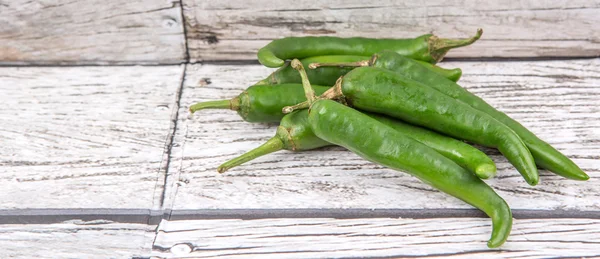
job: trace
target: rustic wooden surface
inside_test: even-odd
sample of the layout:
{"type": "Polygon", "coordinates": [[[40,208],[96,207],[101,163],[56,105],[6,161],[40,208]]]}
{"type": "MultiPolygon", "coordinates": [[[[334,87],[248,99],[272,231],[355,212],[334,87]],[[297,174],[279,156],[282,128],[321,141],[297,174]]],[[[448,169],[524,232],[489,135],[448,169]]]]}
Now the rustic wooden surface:
{"type": "Polygon", "coordinates": [[[256,60],[256,51],[271,40],[287,36],[326,36],[413,37],[430,32],[446,37],[464,37],[473,35],[478,27],[484,28],[484,34],[477,44],[449,52],[449,57],[571,57],[576,56],[595,57],[600,56],[600,31],[596,28],[600,20],[600,0],[552,1],[508,1],[500,2],[478,1],[386,1],[316,1],[312,0],[298,1],[219,1],[183,0],[189,50],[191,61],[218,60],[256,60]]]}
{"type": "Polygon", "coordinates": [[[496,3],[481,1],[376,2],[344,1],[253,1],[145,0],[141,2],[121,1],[0,1],[0,65],[24,65],[0,68],[0,186],[0,258],[80,258],[85,257],[134,258],[235,258],[428,257],[495,258],[600,257],[599,145],[600,133],[600,59],[578,59],[600,56],[599,1],[519,1],[496,3]],[[305,153],[280,152],[258,159],[220,176],[214,170],[221,163],[259,145],[274,134],[275,125],[244,123],[233,111],[203,111],[188,119],[187,107],[194,102],[232,97],[273,70],[232,60],[256,60],[256,50],[273,39],[286,36],[319,35],[385,37],[413,37],[430,31],[443,37],[469,37],[480,27],[484,28],[484,36],[474,45],[452,51],[448,57],[468,58],[442,64],[448,67],[462,67],[464,74],[461,84],[519,121],[573,159],[593,178],[586,182],[569,181],[543,170],[540,186],[530,187],[496,150],[484,149],[499,166],[498,178],[487,181],[510,203],[516,218],[512,234],[503,248],[489,250],[485,244],[491,229],[490,220],[466,204],[430,188],[410,176],[379,167],[335,146],[305,153]],[[57,65],[182,64],[186,65],[51,67],[57,65]],[[192,64],[188,62],[219,61],[215,64],[192,64]]]}
{"type": "MultiPolygon", "coordinates": [[[[56,245],[41,252],[64,257],[81,254],[72,247],[88,245],[76,240],[94,240],[90,254],[98,247],[111,247],[114,257],[151,256],[165,258],[218,256],[249,257],[256,255],[297,258],[348,256],[450,255],[470,257],[486,254],[497,258],[543,258],[551,255],[598,256],[597,224],[598,218],[598,131],[599,59],[579,60],[500,62],[463,62],[443,63],[448,67],[460,66],[465,72],[461,84],[523,123],[576,161],[593,178],[587,182],[569,181],[542,171],[542,183],[535,187],[528,187],[513,168],[494,150],[485,149],[500,167],[498,178],[488,181],[512,205],[518,218],[528,209],[541,210],[527,215],[540,215],[545,219],[517,219],[509,242],[500,250],[488,250],[485,245],[491,222],[468,211],[457,218],[446,209],[466,209],[467,205],[432,189],[408,176],[372,165],[340,148],[329,148],[309,153],[283,152],[262,158],[220,176],[214,171],[218,164],[261,143],[273,134],[274,125],[244,123],[233,111],[206,110],[188,120],[187,107],[196,101],[233,97],[246,87],[272,71],[257,65],[201,65],[146,67],[39,67],[0,69],[0,84],[6,107],[0,115],[3,175],[2,208],[16,209],[13,214],[23,213],[25,208],[89,208],[92,215],[95,208],[154,208],[152,223],[164,212],[164,220],[155,232],[146,230],[143,239],[118,241],[131,230],[104,228],[92,231],[68,230],[73,224],[55,231],[56,224],[5,226],[13,231],[5,239],[20,238],[20,247],[32,246],[42,240],[56,245]],[[355,219],[326,219],[356,213],[335,208],[393,209],[403,216],[406,210],[424,211],[425,217],[414,211],[415,219],[398,219],[363,217],[364,211],[355,219]],[[59,242],[65,231],[83,236],[59,242]],[[319,212],[303,212],[301,208],[322,208],[319,212]],[[299,212],[281,213],[280,208],[294,208],[299,212]],[[179,97],[182,73],[186,73],[182,91],[179,97]],[[199,221],[197,215],[214,219],[199,221]],[[277,233],[266,237],[264,231],[277,233]],[[253,213],[242,209],[260,209],[253,213]],[[567,219],[573,214],[580,219],[567,219]],[[41,238],[39,233],[51,233],[41,238]]],[[[40,253],[13,249],[3,254],[30,257],[40,253]]]]}
{"type": "Polygon", "coordinates": [[[182,258],[325,258],[382,258],[398,258],[415,257],[438,258],[449,256],[454,258],[554,258],[562,256],[591,258],[600,256],[600,219],[565,219],[543,220],[537,219],[517,220],[507,243],[499,249],[487,249],[484,244],[489,237],[490,224],[487,219],[460,218],[412,219],[394,219],[388,218],[366,219],[337,219],[319,218],[319,219],[199,220],[164,222],[159,226],[159,232],[154,245],[154,254],[161,257],[182,258]]]}
{"type": "Polygon", "coordinates": [[[61,223],[42,225],[37,224],[17,225],[0,225],[0,258],[121,258],[128,258],[149,254],[154,236],[154,227],[143,224],[136,224],[114,223],[100,220],[84,222],[75,220],[61,223]]]}
{"type": "Polygon", "coordinates": [[[4,186],[0,194],[0,209],[39,208],[144,208],[149,209],[159,205],[163,189],[166,162],[165,152],[169,134],[173,125],[171,118],[183,72],[183,66],[141,67],[36,67],[20,68],[8,67],[0,68],[0,92],[3,107],[0,111],[0,185],[4,186]]]}
{"type": "Polygon", "coordinates": [[[168,64],[184,62],[186,53],[180,4],[179,0],[148,0],[138,1],[118,0],[106,1],[100,0],[82,1],[58,0],[50,1],[0,0],[0,64],[82,64],[155,63],[168,64]]]}
{"type": "MultiPolygon", "coordinates": [[[[191,120],[187,118],[187,109],[193,102],[234,97],[249,85],[267,75],[270,70],[257,65],[243,66],[195,65],[189,67],[183,87],[179,120],[170,163],[166,205],[176,209],[291,208],[405,208],[410,209],[467,208],[471,207],[456,199],[436,191],[411,176],[378,166],[338,147],[325,148],[317,151],[295,153],[284,151],[262,157],[220,175],[215,171],[218,165],[259,145],[275,134],[274,125],[245,123],[235,112],[227,110],[208,110],[197,112],[191,120]]],[[[600,71],[600,59],[533,62],[466,62],[444,63],[447,67],[461,67],[464,72],[462,85],[519,121],[575,161],[592,178],[586,182],[568,180],[541,170],[541,183],[534,187],[527,185],[516,170],[497,151],[486,149],[498,166],[498,177],[487,181],[515,209],[537,209],[600,210],[599,189],[600,164],[598,160],[600,132],[596,129],[600,126],[600,71]]]]}

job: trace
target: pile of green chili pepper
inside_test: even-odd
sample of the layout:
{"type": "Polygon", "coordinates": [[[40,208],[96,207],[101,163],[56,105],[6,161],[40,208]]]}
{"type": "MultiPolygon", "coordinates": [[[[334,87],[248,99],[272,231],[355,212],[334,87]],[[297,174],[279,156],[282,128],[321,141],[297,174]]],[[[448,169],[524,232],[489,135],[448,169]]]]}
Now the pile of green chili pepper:
{"type": "Polygon", "coordinates": [[[538,166],[566,178],[577,180],[590,179],[576,164],[516,121],[457,84],[463,72],[459,68],[447,69],[435,65],[451,49],[469,45],[478,40],[483,32],[480,28],[475,36],[465,39],[444,39],[428,34],[412,39],[388,39],[313,37],[289,37],[273,41],[258,51],[259,62],[265,66],[279,68],[266,78],[249,87],[238,96],[228,100],[202,102],[190,106],[190,112],[211,108],[235,110],[247,122],[279,122],[275,135],[260,146],[219,166],[217,170],[221,173],[261,156],[281,150],[304,151],[331,145],[341,146],[372,162],[413,175],[424,182],[485,212],[492,220],[493,230],[487,245],[491,248],[501,246],[509,236],[512,225],[512,215],[508,204],[481,179],[491,179],[496,173],[496,165],[486,154],[463,141],[498,149],[518,171],[530,186],[539,183],[538,166]]]}

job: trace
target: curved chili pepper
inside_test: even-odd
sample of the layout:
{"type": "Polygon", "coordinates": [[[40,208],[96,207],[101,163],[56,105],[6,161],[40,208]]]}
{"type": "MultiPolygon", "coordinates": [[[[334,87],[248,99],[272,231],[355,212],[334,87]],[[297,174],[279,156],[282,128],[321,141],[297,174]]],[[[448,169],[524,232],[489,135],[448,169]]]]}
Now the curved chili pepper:
{"type": "MultiPolygon", "coordinates": [[[[329,99],[341,99],[351,106],[362,110],[385,114],[408,122],[417,125],[423,126],[456,138],[468,140],[481,145],[497,148],[516,168],[530,185],[536,185],[540,179],[533,158],[524,143],[514,131],[485,113],[439,92],[423,84],[399,75],[391,71],[372,67],[359,67],[348,73],[338,81],[335,86],[325,92],[320,98],[329,99]]],[[[286,107],[283,112],[291,111],[294,107],[286,107]]],[[[297,107],[306,107],[307,103],[294,106],[297,107]]]]}
{"type": "MultiPolygon", "coordinates": [[[[379,114],[369,113],[365,114],[392,128],[400,133],[428,146],[483,179],[487,179],[493,176],[496,171],[495,163],[484,153],[477,149],[465,143],[449,137],[441,135],[423,128],[413,126],[391,118],[379,114]]],[[[261,156],[269,154],[280,150],[299,151],[304,151],[326,146],[331,144],[318,138],[312,131],[308,123],[308,110],[303,110],[295,111],[283,117],[277,130],[275,136],[262,145],[250,151],[228,161],[219,166],[217,170],[221,173],[261,156]]]]}
{"type": "MultiPolygon", "coordinates": [[[[310,89],[310,84],[303,83],[307,96],[309,107],[308,122],[315,135],[326,141],[346,148],[367,160],[393,169],[407,172],[433,187],[464,201],[478,208],[484,212],[492,219],[493,225],[492,233],[487,245],[492,248],[501,246],[509,236],[512,226],[512,213],[507,203],[484,182],[449,159],[423,144],[396,131],[392,128],[358,111],[334,101],[316,98],[310,89]]],[[[292,64],[302,72],[301,65],[292,64]]]]}
{"type": "MultiPolygon", "coordinates": [[[[344,75],[353,69],[352,67],[344,66],[344,64],[352,65],[359,61],[364,62],[370,57],[360,56],[327,55],[329,56],[320,56],[310,57],[300,60],[305,66],[309,66],[309,64],[324,64],[322,67],[316,67],[306,71],[311,84],[320,85],[333,85],[339,77],[344,75]],[[333,64],[329,66],[325,64],[333,64]]],[[[286,61],[285,65],[273,72],[266,78],[256,83],[262,85],[264,84],[269,85],[295,83],[301,83],[301,79],[298,73],[286,61]]],[[[421,61],[416,61],[432,71],[453,81],[458,81],[462,74],[461,68],[447,69],[421,61]]]]}
{"type": "MultiPolygon", "coordinates": [[[[189,112],[194,113],[199,110],[206,109],[228,109],[236,111],[245,121],[252,122],[279,122],[284,115],[281,110],[281,107],[298,103],[304,101],[304,92],[301,84],[284,84],[276,86],[268,85],[252,85],[236,97],[229,100],[224,100],[210,101],[197,103],[189,107],[189,112]]],[[[317,92],[322,93],[330,87],[314,85],[317,92]]]]}
{"type": "Polygon", "coordinates": [[[502,245],[509,236],[512,225],[512,217],[510,209],[504,200],[493,191],[487,184],[452,161],[423,144],[401,134],[354,109],[330,100],[318,100],[311,105],[308,119],[311,127],[318,137],[329,142],[346,148],[367,160],[397,170],[404,171],[416,177],[435,188],[464,201],[480,209],[492,218],[493,226],[491,237],[487,245],[492,248],[502,245]]]}
{"type": "MultiPolygon", "coordinates": [[[[527,146],[533,157],[537,165],[565,178],[576,180],[588,180],[589,176],[584,172],[570,159],[547,143],[540,139],[533,133],[516,121],[504,113],[496,109],[479,97],[473,94],[459,85],[431,72],[426,68],[410,59],[406,58],[391,51],[383,51],[376,54],[367,62],[361,61],[354,63],[354,66],[363,66],[365,65],[389,70],[422,83],[434,89],[455,99],[463,102],[476,109],[486,113],[510,128],[520,137],[527,146]]],[[[338,66],[340,64],[328,64],[338,66]]],[[[349,62],[344,65],[351,65],[349,62]]]]}
{"type": "Polygon", "coordinates": [[[427,34],[411,39],[378,39],[357,37],[351,38],[327,37],[290,37],[274,40],[259,50],[257,55],[260,63],[266,66],[275,68],[283,66],[286,59],[298,58],[299,59],[313,56],[332,55],[348,55],[369,56],[375,53],[385,50],[390,50],[413,59],[420,60],[430,63],[435,63],[440,61],[450,49],[470,45],[481,37],[482,29],[478,29],[477,34],[471,38],[463,39],[443,39],[431,34],[427,34]]]}

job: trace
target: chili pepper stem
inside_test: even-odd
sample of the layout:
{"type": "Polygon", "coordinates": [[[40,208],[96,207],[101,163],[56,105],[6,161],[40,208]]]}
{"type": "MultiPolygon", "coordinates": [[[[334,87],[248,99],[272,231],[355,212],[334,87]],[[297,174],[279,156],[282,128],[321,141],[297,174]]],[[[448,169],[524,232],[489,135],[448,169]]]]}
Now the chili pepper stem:
{"type": "Polygon", "coordinates": [[[298,71],[300,75],[302,80],[302,84],[305,92],[306,98],[309,104],[312,104],[316,99],[316,95],[313,88],[312,87],[309,80],[303,65],[302,64],[298,59],[294,59],[291,63],[292,68],[293,68],[298,71]]]}
{"type": "Polygon", "coordinates": [[[337,62],[329,63],[325,62],[319,63],[312,63],[308,65],[309,69],[315,69],[321,67],[362,67],[369,66],[371,65],[370,60],[361,60],[363,61],[349,62],[337,62]]]}
{"type": "Polygon", "coordinates": [[[469,45],[473,43],[478,40],[482,36],[483,31],[480,27],[474,36],[470,38],[462,39],[446,39],[440,38],[436,36],[429,37],[429,48],[432,58],[437,62],[441,61],[447,52],[452,49],[469,45]]]}
{"type": "Polygon", "coordinates": [[[304,102],[294,105],[290,106],[287,106],[282,109],[282,113],[287,114],[288,114],[296,110],[305,109],[309,108],[310,106],[309,102],[308,101],[304,101],[304,102]]]}
{"type": "Polygon", "coordinates": [[[344,97],[342,90],[342,86],[343,76],[339,77],[336,82],[333,87],[332,87],[326,91],[320,96],[319,95],[319,99],[327,99],[332,100],[339,99],[343,99],[344,97]]]}
{"type": "MultiPolygon", "coordinates": [[[[321,100],[325,99],[330,100],[337,100],[344,104],[346,104],[341,88],[342,80],[343,80],[343,76],[336,81],[335,85],[326,91],[320,96],[316,97],[315,101],[317,100],[321,100]]],[[[291,106],[287,106],[282,109],[283,114],[287,114],[299,109],[304,109],[309,108],[312,102],[307,101],[291,106]]],[[[312,88],[309,83],[308,87],[312,88]]],[[[306,86],[303,84],[304,88],[306,86]]]]}
{"type": "Polygon", "coordinates": [[[240,101],[238,97],[237,97],[230,100],[221,100],[213,101],[201,102],[194,104],[193,105],[189,107],[189,110],[192,114],[199,110],[206,109],[222,109],[239,110],[240,105],[240,101]]]}
{"type": "Polygon", "coordinates": [[[216,170],[220,173],[223,173],[232,168],[257,158],[258,157],[266,155],[284,149],[284,144],[278,136],[274,136],[262,145],[250,151],[228,161],[219,166],[216,170]]]}

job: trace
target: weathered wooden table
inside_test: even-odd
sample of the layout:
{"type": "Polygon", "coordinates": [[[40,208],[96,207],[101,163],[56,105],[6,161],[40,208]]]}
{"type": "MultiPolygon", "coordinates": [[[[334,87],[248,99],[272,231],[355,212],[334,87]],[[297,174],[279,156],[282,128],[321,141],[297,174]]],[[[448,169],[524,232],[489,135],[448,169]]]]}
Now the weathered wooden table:
{"type": "Polygon", "coordinates": [[[137,2],[121,0],[51,1],[0,0],[0,96],[3,107],[0,111],[0,258],[182,258],[187,257],[278,258],[437,257],[444,256],[488,258],[600,257],[600,30],[600,1],[527,1],[499,3],[480,1],[433,1],[408,3],[349,1],[254,1],[148,0],[137,2]],[[481,212],[406,175],[367,162],[339,147],[299,153],[281,152],[255,160],[219,176],[214,169],[222,162],[259,145],[274,134],[274,125],[245,123],[232,111],[203,111],[189,119],[186,108],[195,101],[229,98],[273,71],[255,62],[255,51],[273,38],[295,35],[327,35],[381,37],[413,37],[428,31],[447,37],[468,37],[479,27],[484,28],[484,37],[472,46],[452,51],[442,66],[463,68],[462,85],[519,121],[574,160],[592,179],[578,183],[541,170],[541,184],[531,188],[496,150],[485,149],[498,165],[498,177],[487,181],[512,206],[515,219],[512,235],[501,249],[488,249],[485,245],[492,224],[481,212]]]}

